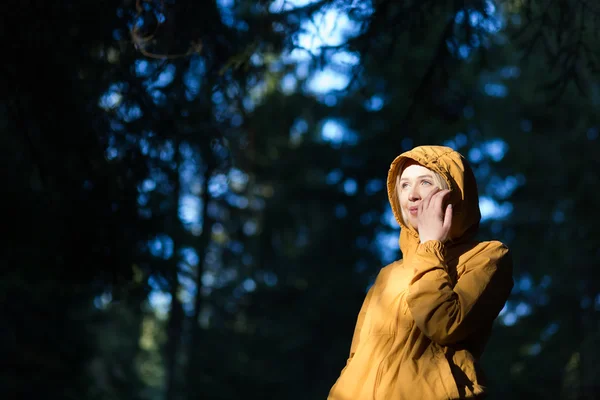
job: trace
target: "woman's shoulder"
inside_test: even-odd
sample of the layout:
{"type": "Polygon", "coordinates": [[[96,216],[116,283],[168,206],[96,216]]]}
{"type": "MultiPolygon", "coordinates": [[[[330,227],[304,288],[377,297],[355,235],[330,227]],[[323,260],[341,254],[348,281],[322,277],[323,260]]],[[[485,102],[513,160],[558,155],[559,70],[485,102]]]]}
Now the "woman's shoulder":
{"type": "Polygon", "coordinates": [[[499,257],[503,257],[509,253],[509,249],[507,245],[501,241],[495,240],[491,240],[485,241],[478,242],[474,249],[476,254],[480,254],[488,256],[492,256],[495,255],[499,257]]]}
{"type": "Polygon", "coordinates": [[[508,246],[504,243],[498,240],[489,240],[485,241],[475,242],[474,249],[477,253],[494,252],[500,251],[501,252],[508,252],[508,246]]]}
{"type": "Polygon", "coordinates": [[[459,252],[458,263],[470,268],[496,268],[511,264],[511,255],[508,246],[503,242],[496,240],[489,240],[472,243],[459,252]]]}
{"type": "Polygon", "coordinates": [[[455,256],[468,257],[476,256],[482,254],[484,255],[489,254],[503,254],[508,253],[509,250],[506,244],[497,240],[489,240],[485,241],[475,241],[459,243],[455,245],[450,245],[447,249],[448,252],[455,256]]]}
{"type": "Polygon", "coordinates": [[[401,259],[394,261],[386,265],[380,269],[377,275],[377,279],[385,279],[386,276],[392,271],[403,266],[403,261],[404,260],[401,259]]]}

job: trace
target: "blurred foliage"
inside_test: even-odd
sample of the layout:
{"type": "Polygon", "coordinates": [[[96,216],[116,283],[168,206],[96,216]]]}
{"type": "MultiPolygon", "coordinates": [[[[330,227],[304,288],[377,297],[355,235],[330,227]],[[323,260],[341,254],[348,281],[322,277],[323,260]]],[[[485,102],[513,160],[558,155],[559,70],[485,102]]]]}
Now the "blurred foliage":
{"type": "Polygon", "coordinates": [[[592,1],[372,1],[120,0],[105,2],[10,2],[6,5],[0,30],[4,52],[0,98],[7,237],[1,280],[3,374],[0,379],[1,398],[126,399],[230,399],[242,397],[300,399],[324,399],[346,360],[355,319],[368,286],[382,266],[398,257],[398,228],[391,215],[385,191],[386,169],[397,154],[417,144],[451,145],[469,158],[478,177],[484,218],[480,238],[494,237],[506,242],[513,251],[516,284],[483,359],[493,398],[592,399],[600,396],[598,358],[600,294],[596,185],[598,181],[598,7],[592,1]]]}

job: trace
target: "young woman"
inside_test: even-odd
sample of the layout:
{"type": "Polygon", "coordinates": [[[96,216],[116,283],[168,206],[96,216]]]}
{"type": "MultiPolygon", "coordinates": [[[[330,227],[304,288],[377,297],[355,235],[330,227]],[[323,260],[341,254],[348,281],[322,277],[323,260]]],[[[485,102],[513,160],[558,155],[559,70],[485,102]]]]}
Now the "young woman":
{"type": "Polygon", "coordinates": [[[348,360],[337,381],[330,391],[328,400],[413,400],[478,398],[486,393],[478,361],[491,332],[493,323],[506,302],[513,285],[511,260],[506,246],[497,241],[474,242],[473,238],[479,228],[480,216],[477,186],[473,172],[463,157],[451,148],[439,146],[421,146],[400,155],[392,163],[388,174],[387,185],[390,204],[401,229],[399,243],[403,258],[383,268],[367,294],[359,314],[348,360]]]}

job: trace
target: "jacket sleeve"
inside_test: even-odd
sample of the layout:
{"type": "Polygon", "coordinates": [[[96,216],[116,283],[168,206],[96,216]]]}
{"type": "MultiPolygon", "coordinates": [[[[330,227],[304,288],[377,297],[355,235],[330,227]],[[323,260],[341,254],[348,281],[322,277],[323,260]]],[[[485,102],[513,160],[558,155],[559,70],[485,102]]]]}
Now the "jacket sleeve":
{"type": "Polygon", "coordinates": [[[351,344],[350,353],[346,365],[347,366],[350,362],[355,353],[360,341],[360,335],[369,303],[371,299],[372,294],[374,290],[374,284],[369,290],[361,307],[357,320],[351,344]]]}
{"type": "Polygon", "coordinates": [[[409,284],[409,292],[407,298],[408,305],[416,324],[422,332],[432,340],[442,345],[448,345],[462,341],[479,328],[489,327],[502,309],[513,287],[512,263],[508,248],[499,242],[489,242],[483,250],[466,262],[465,269],[454,285],[444,261],[444,245],[439,241],[429,241],[419,245],[411,263],[414,269],[414,275],[409,284]]]}

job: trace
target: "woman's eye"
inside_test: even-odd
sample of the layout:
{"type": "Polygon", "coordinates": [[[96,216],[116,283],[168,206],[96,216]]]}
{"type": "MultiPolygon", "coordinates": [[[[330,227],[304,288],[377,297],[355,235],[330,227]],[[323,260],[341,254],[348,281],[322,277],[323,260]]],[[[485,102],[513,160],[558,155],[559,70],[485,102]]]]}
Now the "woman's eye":
{"type": "Polygon", "coordinates": [[[428,181],[422,181],[422,184],[431,185],[432,183],[428,181]]]}
{"type": "Polygon", "coordinates": [[[402,189],[404,189],[409,186],[408,185],[407,183],[402,183],[401,186],[402,189]]]}

